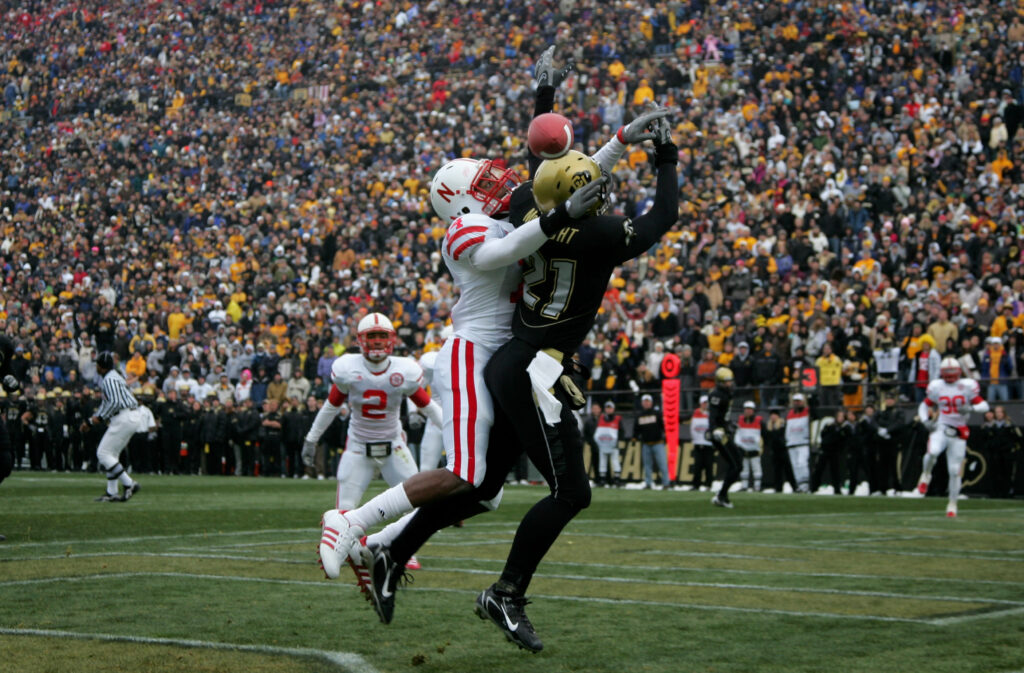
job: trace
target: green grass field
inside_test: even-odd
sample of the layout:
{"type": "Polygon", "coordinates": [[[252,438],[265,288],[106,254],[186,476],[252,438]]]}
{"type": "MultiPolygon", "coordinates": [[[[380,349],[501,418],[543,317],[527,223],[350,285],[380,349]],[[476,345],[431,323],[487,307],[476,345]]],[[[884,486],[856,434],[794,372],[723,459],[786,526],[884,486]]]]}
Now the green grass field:
{"type": "Polygon", "coordinates": [[[0,670],[6,673],[146,671],[286,672],[303,671],[401,672],[725,672],[776,671],[1011,673],[1024,670],[1024,502],[965,500],[955,521],[944,518],[944,500],[736,494],[734,511],[711,508],[708,493],[596,489],[593,506],[572,523],[538,571],[528,612],[546,646],[540,655],[517,650],[494,626],[473,615],[474,595],[497,577],[520,515],[548,491],[543,487],[509,487],[501,510],[439,533],[419,556],[424,566],[398,595],[395,622],[384,627],[344,573],[340,581],[326,581],[315,563],[320,513],[333,503],[334,483],[272,479],[143,476],[140,496],[125,504],[94,503],[104,481],[97,476],[17,472],[0,487],[0,581],[0,670]]]}

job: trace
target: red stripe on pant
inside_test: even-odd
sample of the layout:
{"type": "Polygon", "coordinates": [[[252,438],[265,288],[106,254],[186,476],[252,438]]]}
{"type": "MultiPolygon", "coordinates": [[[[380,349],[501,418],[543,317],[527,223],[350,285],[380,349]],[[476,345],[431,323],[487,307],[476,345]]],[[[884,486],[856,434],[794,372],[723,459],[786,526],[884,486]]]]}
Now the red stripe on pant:
{"type": "Polygon", "coordinates": [[[453,341],[451,368],[454,421],[453,435],[454,439],[454,473],[467,481],[473,481],[475,466],[475,426],[478,414],[475,385],[474,352],[474,343],[457,338],[453,341]],[[465,380],[466,409],[464,413],[463,400],[463,376],[465,380]],[[463,441],[463,428],[465,428],[465,441],[463,441]]]}

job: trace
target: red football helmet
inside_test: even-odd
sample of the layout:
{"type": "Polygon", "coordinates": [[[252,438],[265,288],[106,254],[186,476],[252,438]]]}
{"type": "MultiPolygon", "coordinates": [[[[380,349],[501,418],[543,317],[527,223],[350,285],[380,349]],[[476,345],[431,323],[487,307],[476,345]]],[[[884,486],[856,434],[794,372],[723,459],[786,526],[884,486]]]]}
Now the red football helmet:
{"type": "Polygon", "coordinates": [[[491,160],[456,159],[444,165],[433,177],[430,189],[431,204],[439,217],[450,223],[462,215],[473,213],[495,216],[502,216],[510,210],[511,193],[520,182],[519,176],[513,169],[500,167],[491,160]]]}
{"type": "Polygon", "coordinates": [[[954,383],[960,379],[962,375],[962,370],[958,361],[951,357],[945,357],[940,364],[940,377],[948,383],[954,383]]]}
{"type": "Polygon", "coordinates": [[[372,362],[377,363],[382,361],[392,354],[397,341],[397,334],[390,320],[382,314],[374,312],[369,314],[360,320],[357,326],[356,338],[364,358],[372,362]]]}

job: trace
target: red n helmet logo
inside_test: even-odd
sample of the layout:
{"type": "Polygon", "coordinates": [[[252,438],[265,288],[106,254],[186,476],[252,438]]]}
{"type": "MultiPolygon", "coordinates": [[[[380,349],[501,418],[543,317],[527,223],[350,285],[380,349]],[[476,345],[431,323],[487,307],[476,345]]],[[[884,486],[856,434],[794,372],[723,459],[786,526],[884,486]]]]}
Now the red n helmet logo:
{"type": "Polygon", "coordinates": [[[436,194],[441,197],[447,202],[451,202],[451,197],[457,194],[452,189],[442,182],[439,187],[436,191],[436,194]]]}

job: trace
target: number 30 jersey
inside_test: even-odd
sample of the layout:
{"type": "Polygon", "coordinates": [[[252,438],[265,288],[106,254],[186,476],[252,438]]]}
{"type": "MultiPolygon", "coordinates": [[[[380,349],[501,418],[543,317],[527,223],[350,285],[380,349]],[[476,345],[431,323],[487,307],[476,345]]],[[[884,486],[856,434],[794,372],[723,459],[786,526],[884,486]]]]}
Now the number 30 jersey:
{"type": "Polygon", "coordinates": [[[351,411],[348,433],[350,438],[359,442],[393,441],[401,436],[400,407],[406,397],[414,394],[424,383],[422,368],[410,357],[389,356],[387,367],[380,373],[371,372],[364,357],[357,354],[343,354],[332,363],[331,380],[338,391],[346,395],[351,411]]]}
{"type": "Polygon", "coordinates": [[[479,214],[467,214],[454,221],[450,226],[442,244],[442,256],[460,293],[460,297],[452,310],[453,335],[480,344],[493,352],[511,338],[510,325],[522,276],[520,266],[514,263],[494,269],[481,269],[474,262],[474,254],[485,241],[503,238],[515,229],[511,223],[479,214]]]}
{"type": "Polygon", "coordinates": [[[968,378],[962,378],[954,383],[948,383],[941,379],[936,379],[930,382],[926,391],[925,405],[939,409],[939,423],[953,427],[958,428],[966,426],[969,413],[962,411],[963,407],[978,404],[983,401],[978,382],[968,378]]]}

